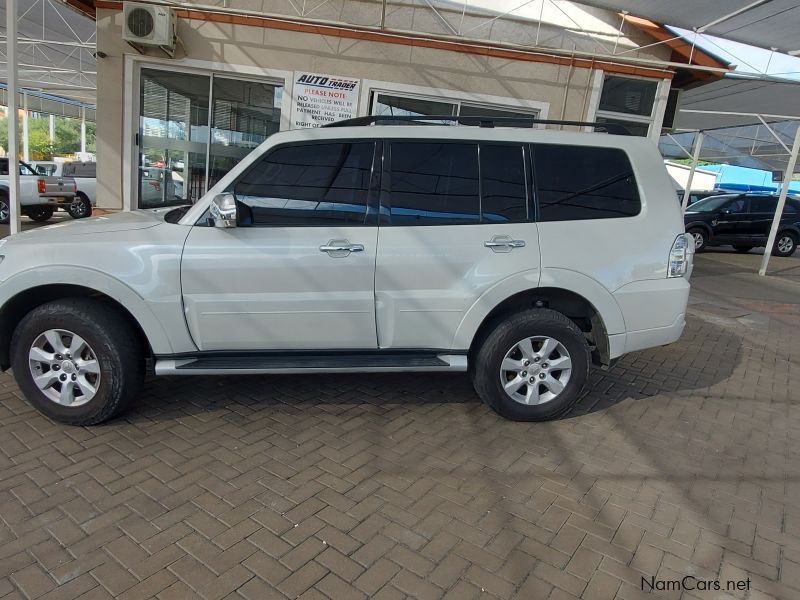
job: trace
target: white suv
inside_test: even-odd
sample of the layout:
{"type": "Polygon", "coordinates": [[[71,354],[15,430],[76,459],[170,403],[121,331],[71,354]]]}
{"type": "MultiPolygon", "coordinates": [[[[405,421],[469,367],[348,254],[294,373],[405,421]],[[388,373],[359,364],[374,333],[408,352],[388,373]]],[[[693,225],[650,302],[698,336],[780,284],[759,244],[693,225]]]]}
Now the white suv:
{"type": "Polygon", "coordinates": [[[607,368],[624,353],[675,342],[683,331],[694,245],[684,232],[679,206],[656,146],[646,139],[628,136],[503,127],[355,125],[283,132],[270,137],[191,208],[120,213],[27,232],[0,241],[0,367],[12,367],[21,391],[42,413],[68,424],[95,424],[113,416],[130,403],[139,390],[150,358],[156,375],[181,375],[417,371],[468,371],[481,398],[502,416],[517,420],[547,420],[563,414],[580,398],[591,365],[607,368]]]}

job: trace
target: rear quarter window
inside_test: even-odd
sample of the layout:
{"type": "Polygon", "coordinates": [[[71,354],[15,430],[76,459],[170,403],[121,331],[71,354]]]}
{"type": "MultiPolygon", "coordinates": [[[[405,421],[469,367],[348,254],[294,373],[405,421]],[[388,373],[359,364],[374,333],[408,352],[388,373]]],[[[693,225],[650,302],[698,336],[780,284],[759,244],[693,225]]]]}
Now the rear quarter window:
{"type": "Polygon", "coordinates": [[[534,176],[539,213],[539,221],[565,221],[633,217],[641,212],[641,204],[637,184],[628,155],[622,149],[584,146],[537,144],[533,146],[534,176]]]}

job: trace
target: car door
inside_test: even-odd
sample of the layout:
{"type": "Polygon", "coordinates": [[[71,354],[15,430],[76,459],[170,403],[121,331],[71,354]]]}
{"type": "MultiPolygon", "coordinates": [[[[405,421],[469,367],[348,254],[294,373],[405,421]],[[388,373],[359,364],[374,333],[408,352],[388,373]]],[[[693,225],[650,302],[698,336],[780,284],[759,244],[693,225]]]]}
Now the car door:
{"type": "Polygon", "coordinates": [[[746,230],[749,219],[748,210],[748,199],[746,195],[742,194],[732,199],[722,207],[717,217],[712,222],[712,226],[714,239],[718,242],[735,242],[741,238],[746,230]]]}
{"type": "Polygon", "coordinates": [[[529,165],[526,146],[518,143],[500,144],[420,139],[386,141],[381,199],[381,220],[375,278],[378,343],[381,348],[451,349],[456,331],[466,312],[482,294],[507,277],[525,274],[530,287],[538,286],[540,261],[537,229],[529,209],[529,165]]]}
{"type": "Polygon", "coordinates": [[[743,223],[741,233],[743,238],[747,238],[748,241],[753,241],[762,243],[766,241],[775,213],[777,206],[777,197],[770,195],[763,195],[759,196],[750,196],[748,215],[747,221],[743,223]]]}
{"type": "Polygon", "coordinates": [[[198,225],[193,227],[185,245],[181,269],[183,298],[188,328],[200,350],[272,350],[373,349],[377,346],[374,305],[374,274],[377,240],[375,217],[378,172],[374,168],[376,142],[356,140],[282,145],[270,151],[228,188],[237,198],[238,227],[225,229],[198,225]]]}

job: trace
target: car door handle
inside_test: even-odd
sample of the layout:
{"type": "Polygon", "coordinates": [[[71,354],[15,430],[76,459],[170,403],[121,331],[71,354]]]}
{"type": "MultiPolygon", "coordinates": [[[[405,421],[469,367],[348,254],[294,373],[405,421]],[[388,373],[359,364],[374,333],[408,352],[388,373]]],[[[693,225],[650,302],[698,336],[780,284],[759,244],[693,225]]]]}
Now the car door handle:
{"type": "Polygon", "coordinates": [[[361,244],[330,244],[323,245],[319,247],[319,250],[323,252],[359,252],[364,251],[364,246],[361,244]]]}
{"type": "Polygon", "coordinates": [[[511,239],[507,236],[496,236],[489,240],[484,242],[484,247],[495,249],[495,248],[508,249],[525,247],[526,243],[524,240],[511,239]]]}

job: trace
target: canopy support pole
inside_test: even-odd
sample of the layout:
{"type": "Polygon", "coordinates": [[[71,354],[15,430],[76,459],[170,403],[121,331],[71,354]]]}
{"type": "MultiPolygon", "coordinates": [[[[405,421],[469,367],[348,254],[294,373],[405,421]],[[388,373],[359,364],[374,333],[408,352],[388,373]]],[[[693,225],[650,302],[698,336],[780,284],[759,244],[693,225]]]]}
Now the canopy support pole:
{"type": "Polygon", "coordinates": [[[28,98],[27,94],[24,90],[22,93],[23,101],[22,124],[22,160],[29,163],[29,140],[28,117],[28,98]]]}
{"type": "MultiPolygon", "coordinates": [[[[86,111],[85,106],[81,106],[80,114],[81,118],[80,127],[80,152],[85,155],[86,149],[86,111]]],[[[82,155],[81,160],[83,160],[86,158],[82,155]]]]}
{"type": "Polygon", "coordinates": [[[55,115],[50,113],[49,118],[49,133],[48,138],[52,146],[55,142],[55,115]]]}
{"type": "Polygon", "coordinates": [[[688,206],[688,202],[690,197],[691,189],[692,184],[703,143],[704,135],[702,131],[698,131],[695,139],[692,157],[692,161],[682,201],[682,212],[685,213],[688,206]]]}
{"type": "Polygon", "coordinates": [[[18,128],[19,122],[17,89],[18,69],[17,34],[17,0],[6,0],[7,85],[8,119],[7,118],[8,131],[9,187],[9,215],[10,233],[14,234],[20,231],[19,176],[19,151],[18,128]]]}
{"type": "Polygon", "coordinates": [[[777,235],[785,205],[790,184],[795,168],[800,150],[800,126],[798,126],[795,136],[790,156],[784,176],[776,209],[759,271],[759,275],[764,276],[767,270],[770,257],[777,235]]]}

